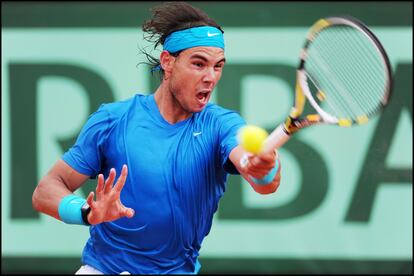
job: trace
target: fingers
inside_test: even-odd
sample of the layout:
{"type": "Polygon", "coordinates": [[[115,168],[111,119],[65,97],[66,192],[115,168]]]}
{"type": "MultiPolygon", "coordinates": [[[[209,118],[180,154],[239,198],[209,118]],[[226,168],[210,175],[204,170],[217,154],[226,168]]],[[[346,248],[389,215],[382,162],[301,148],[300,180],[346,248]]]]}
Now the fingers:
{"type": "Polygon", "coordinates": [[[271,169],[264,169],[250,168],[252,169],[248,169],[248,174],[253,177],[257,178],[261,178],[268,174],[269,173],[271,169]]]}
{"type": "Polygon", "coordinates": [[[263,170],[261,169],[267,170],[273,168],[275,165],[275,161],[274,156],[269,158],[269,156],[263,156],[256,155],[258,156],[253,156],[249,158],[248,166],[247,167],[248,169],[257,170],[263,170]]]}
{"type": "Polygon", "coordinates": [[[248,174],[251,176],[255,178],[259,178],[260,179],[267,175],[268,174],[270,170],[250,170],[249,169],[248,174]]]}
{"type": "Polygon", "coordinates": [[[96,190],[97,198],[97,200],[100,200],[101,199],[103,195],[104,181],[104,176],[101,174],[99,174],[98,177],[98,182],[96,190]]]}
{"type": "Polygon", "coordinates": [[[106,194],[110,192],[112,188],[112,185],[114,181],[116,175],[116,171],[113,167],[112,169],[111,167],[109,175],[106,181],[105,182],[104,193],[106,194]]]}
{"type": "Polygon", "coordinates": [[[126,165],[124,164],[122,169],[120,177],[119,177],[117,182],[114,188],[117,193],[120,193],[125,183],[128,173],[128,169],[126,165]]]}
{"type": "Polygon", "coordinates": [[[265,153],[257,155],[249,156],[249,160],[247,168],[248,174],[256,178],[260,178],[265,176],[275,165],[276,158],[276,154],[275,152],[271,152],[269,153],[265,153]]]}
{"type": "Polygon", "coordinates": [[[116,172],[115,168],[111,168],[109,174],[109,175],[105,182],[103,174],[99,174],[98,177],[98,184],[96,190],[97,196],[97,200],[100,200],[104,198],[106,194],[111,194],[113,189],[114,191],[113,195],[118,194],[118,196],[123,187],[127,178],[128,170],[126,165],[123,165],[120,177],[118,179],[115,185],[113,185],[114,181],[116,177],[116,172]]]}
{"type": "Polygon", "coordinates": [[[86,200],[89,206],[91,206],[93,201],[94,194],[95,193],[91,191],[88,196],[86,200]]]}
{"type": "Polygon", "coordinates": [[[129,218],[132,218],[133,217],[135,213],[133,209],[131,208],[124,208],[123,211],[123,216],[125,216],[129,218]]]}
{"type": "Polygon", "coordinates": [[[270,162],[274,162],[276,158],[275,159],[276,155],[275,152],[271,151],[273,152],[262,153],[258,155],[256,155],[260,160],[267,163],[270,162]]]}

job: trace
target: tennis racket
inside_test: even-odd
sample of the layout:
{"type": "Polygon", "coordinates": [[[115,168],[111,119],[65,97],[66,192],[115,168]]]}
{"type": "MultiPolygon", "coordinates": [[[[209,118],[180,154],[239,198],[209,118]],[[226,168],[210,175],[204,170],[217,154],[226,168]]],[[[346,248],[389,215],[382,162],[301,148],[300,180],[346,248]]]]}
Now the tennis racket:
{"type": "Polygon", "coordinates": [[[279,148],[288,141],[293,134],[308,126],[322,124],[330,124],[345,127],[367,123],[372,118],[386,107],[390,99],[392,84],[392,76],[390,63],[386,52],[378,39],[369,29],[366,25],[354,18],[340,16],[338,17],[329,17],[318,20],[310,29],[300,53],[300,60],[296,75],[296,90],[294,104],[287,119],[268,136],[264,143],[263,151],[270,151],[279,148]],[[306,101],[309,103],[314,113],[305,115],[303,113],[306,101]]]}

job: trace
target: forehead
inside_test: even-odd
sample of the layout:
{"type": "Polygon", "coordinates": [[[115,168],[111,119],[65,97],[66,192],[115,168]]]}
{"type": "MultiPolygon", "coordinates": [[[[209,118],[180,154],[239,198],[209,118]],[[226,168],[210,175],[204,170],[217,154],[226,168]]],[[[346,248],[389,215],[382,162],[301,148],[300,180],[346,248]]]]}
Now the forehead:
{"type": "Polygon", "coordinates": [[[223,59],[224,59],[225,55],[224,54],[224,50],[220,48],[216,47],[202,46],[198,46],[200,47],[195,47],[184,50],[182,53],[185,57],[190,58],[203,57],[208,60],[215,61],[219,61],[223,59]]]}

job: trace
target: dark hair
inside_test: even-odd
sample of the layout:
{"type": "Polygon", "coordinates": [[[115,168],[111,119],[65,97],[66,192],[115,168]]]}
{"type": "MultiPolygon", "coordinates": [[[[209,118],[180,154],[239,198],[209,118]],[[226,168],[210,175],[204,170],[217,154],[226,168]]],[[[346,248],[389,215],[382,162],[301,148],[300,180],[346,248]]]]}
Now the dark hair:
{"type": "MultiPolygon", "coordinates": [[[[154,44],[154,51],[159,45],[163,45],[166,38],[169,34],[176,31],[199,26],[212,26],[218,28],[223,33],[224,33],[220,26],[203,11],[197,8],[196,8],[185,2],[167,2],[150,9],[154,16],[149,20],[145,21],[142,26],[142,29],[144,33],[144,39],[149,42],[154,44]]],[[[152,73],[159,68],[160,76],[162,79],[163,71],[161,67],[159,59],[152,56],[145,48],[141,48],[140,50],[146,57],[148,61],[143,63],[150,65],[152,73]]],[[[180,52],[170,53],[175,56],[178,56],[180,52]]]]}

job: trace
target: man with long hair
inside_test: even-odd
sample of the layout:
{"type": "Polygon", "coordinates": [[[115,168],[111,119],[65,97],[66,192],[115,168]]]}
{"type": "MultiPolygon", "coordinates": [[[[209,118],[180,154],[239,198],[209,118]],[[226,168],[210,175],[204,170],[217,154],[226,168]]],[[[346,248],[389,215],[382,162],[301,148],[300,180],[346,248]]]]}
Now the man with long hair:
{"type": "Polygon", "coordinates": [[[90,225],[90,236],[82,253],[82,266],[76,274],[118,274],[124,272],[135,274],[198,273],[200,266],[198,257],[202,242],[211,229],[213,217],[226,187],[228,174],[239,174],[247,180],[256,192],[266,194],[275,192],[280,183],[280,164],[275,152],[255,155],[249,154],[237,144],[237,132],[245,123],[238,113],[208,102],[220,77],[225,63],[223,31],[220,26],[200,10],[182,2],[164,3],[153,9],[153,18],[143,23],[143,31],[156,47],[161,44],[163,49],[158,59],[152,58],[153,70],[160,70],[162,82],[153,94],[145,95],[137,94],[128,100],[104,104],[88,118],[76,142],[39,182],[33,195],[33,205],[35,209],[70,224],[90,225]],[[96,190],[85,199],[73,194],[87,179],[98,177],[96,190]],[[247,166],[242,167],[239,162],[247,153],[249,162],[247,166]],[[116,173],[120,170],[120,175],[116,181],[116,173]]]}

